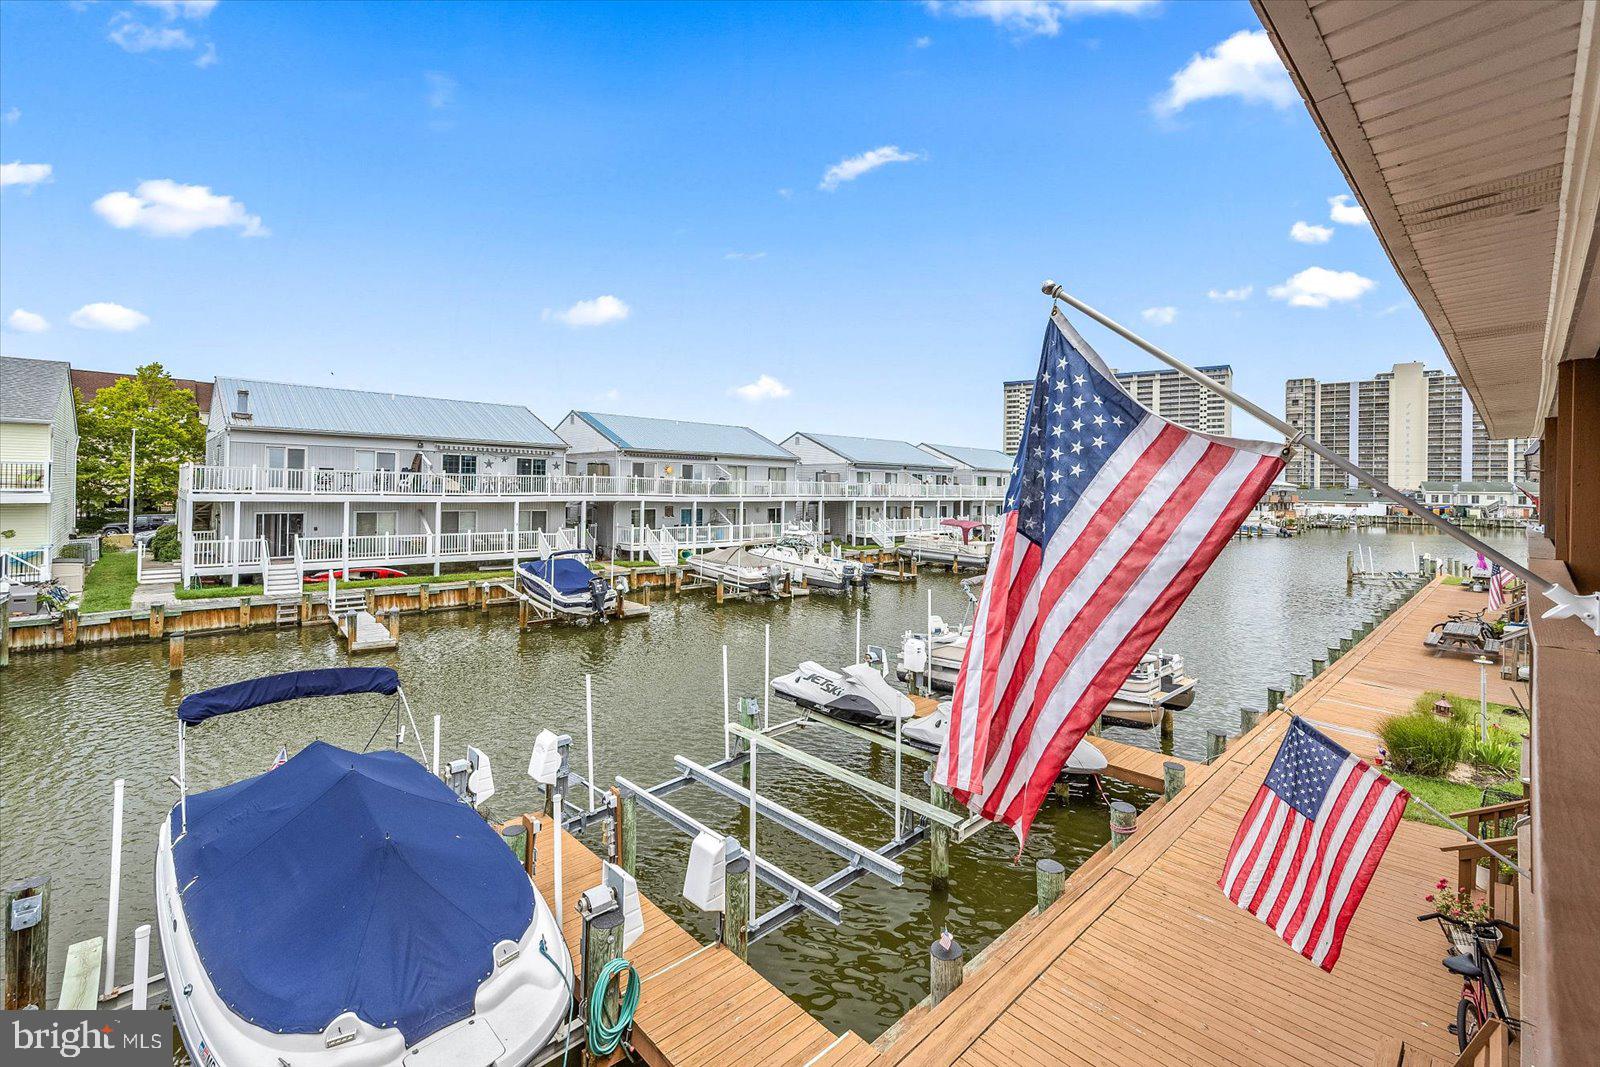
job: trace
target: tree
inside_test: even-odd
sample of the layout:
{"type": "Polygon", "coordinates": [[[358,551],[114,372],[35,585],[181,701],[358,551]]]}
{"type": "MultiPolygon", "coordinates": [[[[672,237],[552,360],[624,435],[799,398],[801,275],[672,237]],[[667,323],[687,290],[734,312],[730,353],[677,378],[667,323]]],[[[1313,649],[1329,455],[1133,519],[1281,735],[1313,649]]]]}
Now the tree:
{"type": "Polygon", "coordinates": [[[78,506],[82,515],[105,516],[114,508],[127,508],[130,440],[137,427],[134,512],[169,511],[176,507],[179,464],[203,460],[206,432],[194,394],[176,385],[159,362],[138,367],[135,374],[99,391],[89,403],[75,391],[80,442],[77,466],[78,506]]]}

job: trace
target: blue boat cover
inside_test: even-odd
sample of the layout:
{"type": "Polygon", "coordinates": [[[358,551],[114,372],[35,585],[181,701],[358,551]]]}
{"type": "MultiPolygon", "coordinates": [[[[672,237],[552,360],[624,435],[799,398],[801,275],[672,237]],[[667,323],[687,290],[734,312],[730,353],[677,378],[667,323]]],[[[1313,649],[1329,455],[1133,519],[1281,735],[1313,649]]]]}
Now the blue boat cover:
{"type": "Polygon", "coordinates": [[[388,667],[326,668],[276,674],[229,684],[185,696],[177,714],[187,724],[196,724],[214,716],[300,698],[346,695],[364,693],[394,694],[400,688],[396,670],[388,667]]]}
{"type": "MultiPolygon", "coordinates": [[[[315,741],[275,770],[188,798],[188,833],[173,846],[176,878],[190,930],[208,975],[228,1008],[257,1026],[282,1033],[318,1033],[347,1009],[373,1025],[398,1027],[409,1045],[472,1013],[477,986],[493,972],[492,947],[501,940],[519,941],[534,920],[534,891],[518,860],[484,819],[416,761],[398,752],[353,753],[315,741]]],[[[176,807],[170,817],[173,838],[180,832],[176,807]]]]}
{"type": "Polygon", "coordinates": [[[579,559],[569,556],[554,556],[548,559],[523,563],[522,570],[550,584],[559,592],[566,595],[577,595],[586,593],[595,574],[579,559]]]}

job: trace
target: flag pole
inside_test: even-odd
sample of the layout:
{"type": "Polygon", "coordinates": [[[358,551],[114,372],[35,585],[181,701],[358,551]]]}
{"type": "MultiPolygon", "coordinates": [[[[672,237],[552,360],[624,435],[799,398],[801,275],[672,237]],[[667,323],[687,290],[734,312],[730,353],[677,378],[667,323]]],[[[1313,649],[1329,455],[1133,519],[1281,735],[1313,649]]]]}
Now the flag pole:
{"type": "Polygon", "coordinates": [[[1429,509],[1283,420],[1200,372],[1064,290],[1060,285],[1048,280],[1041,286],[1044,295],[1068,304],[1204,388],[1220,396],[1282,433],[1290,446],[1301,445],[1397,506],[1404,508],[1434,528],[1499,564],[1502,568],[1522,579],[1530,589],[1539,589],[1555,606],[1543,615],[1547,618],[1578,617],[1600,636],[1600,593],[1580,596],[1535,574],[1528,568],[1429,510],[1429,509]]]}

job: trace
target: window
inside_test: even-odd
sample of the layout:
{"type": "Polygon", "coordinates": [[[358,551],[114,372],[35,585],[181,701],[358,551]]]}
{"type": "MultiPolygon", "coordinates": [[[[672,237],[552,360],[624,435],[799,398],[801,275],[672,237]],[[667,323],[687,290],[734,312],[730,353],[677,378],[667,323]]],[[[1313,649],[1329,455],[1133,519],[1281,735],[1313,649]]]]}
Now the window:
{"type": "Polygon", "coordinates": [[[476,475],[478,456],[469,454],[445,454],[442,458],[444,472],[453,475],[476,475]]]}
{"type": "Polygon", "coordinates": [[[397,469],[397,454],[393,451],[358,449],[355,453],[357,470],[364,472],[383,471],[392,472],[397,469]]]}
{"type": "Polygon", "coordinates": [[[540,509],[522,509],[519,514],[518,522],[520,530],[524,532],[533,531],[547,531],[547,511],[540,509]]]}
{"type": "Polygon", "coordinates": [[[635,461],[631,463],[631,475],[636,478],[644,478],[649,476],[648,464],[641,461],[635,461]]]}
{"type": "Polygon", "coordinates": [[[654,529],[658,527],[657,508],[644,508],[642,524],[640,520],[640,509],[635,508],[630,511],[630,524],[634,526],[643,526],[650,529],[654,529]]]}
{"type": "Polygon", "coordinates": [[[590,476],[594,476],[605,477],[610,476],[611,470],[609,462],[598,462],[592,461],[587,463],[585,473],[590,476]]]}
{"type": "Polygon", "coordinates": [[[546,461],[542,459],[536,459],[528,457],[519,457],[516,461],[516,473],[520,476],[528,476],[541,477],[546,474],[546,461]]]}
{"type": "Polygon", "coordinates": [[[384,511],[356,511],[355,516],[355,536],[394,535],[397,531],[397,512],[392,510],[384,511]]]}
{"type": "Polygon", "coordinates": [[[767,522],[770,524],[778,524],[782,522],[782,507],[767,507],[767,522]]]}
{"type": "Polygon", "coordinates": [[[681,465],[680,477],[686,480],[692,479],[696,477],[695,472],[695,466],[689,463],[685,463],[681,465]]]}
{"type": "Polygon", "coordinates": [[[867,484],[870,480],[870,476],[869,472],[863,471],[858,471],[856,474],[856,479],[859,484],[867,484]]]}
{"type": "Polygon", "coordinates": [[[283,469],[304,470],[306,466],[306,448],[294,446],[267,446],[267,464],[268,468],[283,469]]]}
{"type": "Polygon", "coordinates": [[[743,481],[748,479],[748,467],[743,465],[733,465],[727,467],[728,474],[730,479],[736,481],[743,481]]]}
{"type": "Polygon", "coordinates": [[[767,470],[767,477],[769,481],[778,482],[783,482],[788,480],[788,469],[784,467],[769,467],[767,470]]]}
{"type": "Polygon", "coordinates": [[[449,534],[462,533],[470,533],[475,531],[477,514],[476,510],[447,510],[442,512],[441,519],[441,533],[449,534]]]}

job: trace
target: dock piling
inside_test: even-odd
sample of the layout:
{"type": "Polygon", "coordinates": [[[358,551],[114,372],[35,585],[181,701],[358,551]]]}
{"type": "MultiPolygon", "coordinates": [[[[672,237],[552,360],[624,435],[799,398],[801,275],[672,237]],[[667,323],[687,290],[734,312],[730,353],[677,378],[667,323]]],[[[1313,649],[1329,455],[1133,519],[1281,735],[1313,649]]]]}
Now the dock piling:
{"type": "Polygon", "coordinates": [[[6,885],[0,892],[0,917],[4,931],[3,977],[5,1010],[19,1010],[27,1008],[45,1009],[48,961],[48,932],[50,885],[50,876],[35,876],[6,885]],[[19,921],[26,924],[20,929],[13,929],[19,921]]]}
{"type": "Polygon", "coordinates": [[[748,854],[730,838],[727,842],[728,856],[725,869],[724,910],[721,937],[722,943],[744,960],[748,960],[749,949],[748,934],[751,864],[748,854]]]}
{"type": "Polygon", "coordinates": [[[1186,786],[1186,770],[1184,764],[1174,761],[1166,761],[1163,765],[1163,794],[1165,799],[1170,801],[1186,786]]]}
{"type": "MultiPolygon", "coordinates": [[[[586,930],[584,940],[586,951],[583,963],[582,987],[584,991],[583,1004],[586,1008],[593,1003],[593,997],[599,976],[607,964],[621,957],[625,919],[624,909],[619,902],[595,915],[584,915],[586,930]]],[[[616,981],[608,984],[602,1001],[600,1022],[609,1027],[615,1024],[620,1012],[620,989],[616,981]]],[[[591,1026],[597,1021],[589,1020],[591,1026]]],[[[586,1063],[591,1058],[586,1054],[586,1063]]]]}
{"type": "Polygon", "coordinates": [[[932,1004],[937,1005],[959,987],[964,975],[964,949],[946,930],[930,946],[930,995],[932,1004]]]}
{"type": "Polygon", "coordinates": [[[389,608],[385,614],[385,619],[386,629],[392,638],[398,639],[400,630],[400,613],[398,608],[389,608]]]}
{"type": "Polygon", "coordinates": [[[1124,801],[1111,801],[1109,807],[1109,815],[1111,834],[1110,846],[1114,850],[1119,848],[1136,829],[1137,810],[1130,804],[1124,801]]]}
{"type": "Polygon", "coordinates": [[[615,849],[618,865],[630,875],[636,875],[636,798],[631,794],[623,797],[614,785],[611,790],[614,801],[614,808],[617,814],[615,827],[616,841],[615,849]]]}
{"type": "Polygon", "coordinates": [[[185,656],[185,636],[181,631],[170,635],[167,640],[168,646],[168,662],[169,674],[181,674],[184,668],[185,656]]]}
{"type": "Polygon", "coordinates": [[[1290,673],[1290,683],[1288,691],[1291,694],[1296,693],[1303,689],[1307,680],[1307,675],[1303,673],[1290,673]]]}
{"type": "Polygon", "coordinates": [[[1052,858],[1039,859],[1036,869],[1037,912],[1042,913],[1061,896],[1064,889],[1065,876],[1064,867],[1060,862],[1052,858]]]}
{"type": "Polygon", "coordinates": [[[1228,736],[1224,730],[1210,727],[1207,731],[1207,753],[1206,764],[1212,763],[1223,754],[1227,746],[1228,736]]]}
{"type": "Polygon", "coordinates": [[[1286,694],[1284,688],[1270,687],[1267,690],[1267,712],[1276,712],[1283,705],[1286,694]]]}
{"type": "MultiPolygon", "coordinates": [[[[930,878],[933,888],[942,889],[948,886],[950,871],[949,847],[950,843],[950,830],[944,826],[931,822],[928,828],[930,871],[930,878]]],[[[951,802],[949,794],[944,788],[933,783],[930,787],[930,801],[936,808],[946,811],[951,810],[951,802]]]]}
{"type": "Polygon", "coordinates": [[[1327,661],[1325,658],[1313,658],[1311,662],[1311,668],[1310,675],[1314,678],[1320,675],[1326,669],[1327,661]]]}
{"type": "Polygon", "coordinates": [[[1162,740],[1170,742],[1174,738],[1175,722],[1175,715],[1171,708],[1163,707],[1161,711],[1160,730],[1160,736],[1162,740]]]}
{"type": "Polygon", "coordinates": [[[1240,730],[1241,734],[1249,731],[1255,727],[1259,721],[1262,713],[1257,709],[1242,706],[1240,710],[1240,730]]]}

